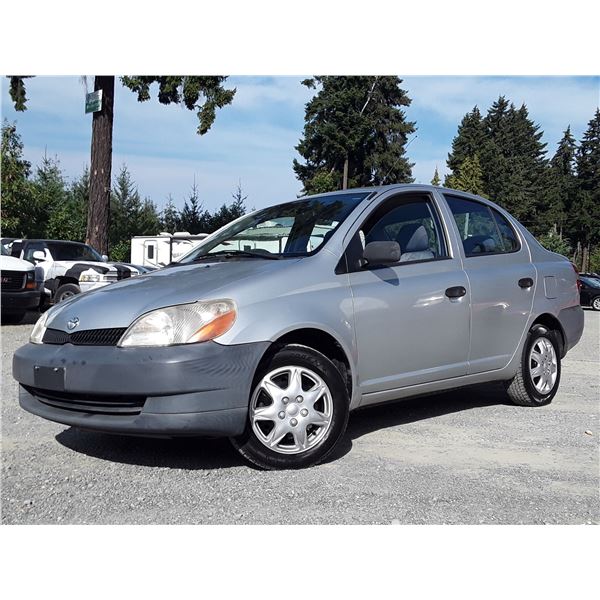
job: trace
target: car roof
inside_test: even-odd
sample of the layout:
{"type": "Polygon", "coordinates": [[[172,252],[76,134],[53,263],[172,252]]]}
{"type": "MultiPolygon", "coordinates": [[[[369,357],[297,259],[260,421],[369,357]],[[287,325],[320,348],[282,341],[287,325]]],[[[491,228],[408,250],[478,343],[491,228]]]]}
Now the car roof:
{"type": "Polygon", "coordinates": [[[503,208],[487,198],[468,192],[440,186],[435,186],[430,184],[412,183],[397,183],[384,185],[365,187],[351,188],[344,190],[339,190],[297,198],[301,200],[323,196],[348,194],[355,193],[370,193],[369,200],[385,192],[394,191],[436,192],[457,195],[483,203],[506,212],[503,208]]]}
{"type": "Polygon", "coordinates": [[[24,242],[38,242],[49,243],[47,242],[53,243],[74,244],[78,245],[87,246],[87,244],[81,242],[66,240],[44,239],[34,239],[25,238],[21,239],[16,239],[13,241],[24,242]]]}

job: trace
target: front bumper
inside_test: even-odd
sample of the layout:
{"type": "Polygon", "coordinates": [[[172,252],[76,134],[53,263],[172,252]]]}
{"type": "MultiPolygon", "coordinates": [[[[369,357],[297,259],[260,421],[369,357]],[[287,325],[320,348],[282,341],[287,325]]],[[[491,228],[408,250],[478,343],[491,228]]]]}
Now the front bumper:
{"type": "Polygon", "coordinates": [[[198,435],[219,436],[233,436],[241,434],[245,427],[252,381],[260,359],[269,346],[269,342],[226,346],[213,342],[164,348],[128,348],[41,344],[28,344],[18,349],[13,358],[13,375],[20,384],[19,400],[22,408],[41,417],[71,426],[100,431],[139,435],[168,437],[198,435]]]}
{"type": "Polygon", "coordinates": [[[30,309],[34,309],[39,307],[41,294],[40,290],[30,290],[28,291],[2,291],[1,295],[2,311],[5,312],[23,312],[30,309]]]}

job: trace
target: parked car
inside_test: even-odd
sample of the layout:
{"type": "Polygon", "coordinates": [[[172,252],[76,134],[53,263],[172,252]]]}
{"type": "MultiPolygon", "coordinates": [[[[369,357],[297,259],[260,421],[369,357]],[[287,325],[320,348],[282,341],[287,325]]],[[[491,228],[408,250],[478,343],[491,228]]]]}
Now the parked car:
{"type": "Polygon", "coordinates": [[[29,412],[67,425],[108,432],[152,436],[229,436],[243,457],[262,468],[300,468],[320,462],[336,447],[346,428],[349,412],[357,408],[494,380],[503,382],[514,404],[540,407],[552,401],[560,383],[561,359],[579,341],[584,326],[576,273],[567,259],[544,249],[511,215],[488,200],[462,192],[423,185],[396,185],[323,194],[263,209],[240,218],[216,232],[173,266],[71,299],[45,313],[35,326],[29,342],[14,354],[13,373],[20,385],[20,405],[29,412]],[[269,251],[276,226],[283,241],[281,253],[269,251]],[[262,225],[270,223],[266,249],[261,247],[262,225]],[[246,240],[251,249],[236,247],[239,239],[246,240]]]}
{"type": "Polygon", "coordinates": [[[101,255],[89,245],[72,241],[33,239],[19,239],[11,241],[11,255],[42,267],[44,275],[44,299],[46,303],[57,304],[74,295],[112,283],[138,274],[138,271],[120,263],[107,263],[107,257],[101,255]]]}
{"type": "Polygon", "coordinates": [[[582,306],[588,306],[599,312],[600,310],[600,277],[594,274],[579,274],[580,288],[580,301],[582,306]]]}
{"type": "Polygon", "coordinates": [[[28,262],[10,256],[4,244],[0,244],[1,253],[0,258],[1,306],[1,314],[2,322],[15,323],[20,323],[28,310],[37,309],[40,304],[41,289],[43,284],[42,273],[28,262]]]}

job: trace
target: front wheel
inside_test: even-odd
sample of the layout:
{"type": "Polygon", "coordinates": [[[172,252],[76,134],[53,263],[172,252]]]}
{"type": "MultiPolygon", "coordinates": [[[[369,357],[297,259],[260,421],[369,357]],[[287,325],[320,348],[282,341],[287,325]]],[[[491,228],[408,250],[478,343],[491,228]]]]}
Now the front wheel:
{"type": "Polygon", "coordinates": [[[78,285],[71,283],[67,283],[62,285],[57,289],[54,300],[54,303],[57,304],[77,294],[81,293],[81,289],[78,285]]]}
{"type": "Polygon", "coordinates": [[[541,325],[535,325],[530,329],[525,343],[520,367],[514,378],[505,384],[508,395],[515,404],[523,406],[542,406],[550,403],[558,390],[561,372],[561,363],[557,333],[541,325]]]}
{"type": "Polygon", "coordinates": [[[348,393],[340,372],[330,360],[319,352],[305,346],[291,344],[281,348],[257,374],[251,396],[247,426],[244,434],[232,440],[233,446],[249,461],[262,469],[293,469],[311,466],[320,462],[331,452],[345,432],[349,413],[349,402],[348,393]]]}

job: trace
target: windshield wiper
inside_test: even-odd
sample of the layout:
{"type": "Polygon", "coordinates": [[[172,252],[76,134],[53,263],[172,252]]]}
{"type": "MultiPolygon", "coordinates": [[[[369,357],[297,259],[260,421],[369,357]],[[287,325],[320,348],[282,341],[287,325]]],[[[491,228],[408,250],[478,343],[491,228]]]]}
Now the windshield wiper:
{"type": "Polygon", "coordinates": [[[196,257],[191,262],[198,262],[215,257],[234,258],[239,256],[244,257],[261,258],[271,260],[280,260],[282,257],[278,255],[266,253],[258,252],[235,250],[222,250],[216,252],[210,253],[196,257]]]}

